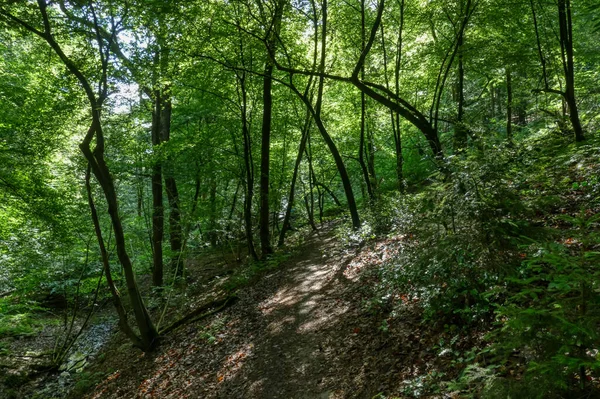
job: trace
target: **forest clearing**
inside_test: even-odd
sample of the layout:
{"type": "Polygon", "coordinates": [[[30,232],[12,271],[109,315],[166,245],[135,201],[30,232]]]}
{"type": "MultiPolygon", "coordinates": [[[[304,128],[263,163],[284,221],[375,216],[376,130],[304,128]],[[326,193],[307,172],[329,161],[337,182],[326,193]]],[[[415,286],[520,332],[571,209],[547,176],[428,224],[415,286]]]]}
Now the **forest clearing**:
{"type": "Polygon", "coordinates": [[[301,399],[498,398],[600,398],[600,2],[585,0],[321,0],[0,0],[0,397],[9,399],[122,398],[297,398],[301,399]]]}

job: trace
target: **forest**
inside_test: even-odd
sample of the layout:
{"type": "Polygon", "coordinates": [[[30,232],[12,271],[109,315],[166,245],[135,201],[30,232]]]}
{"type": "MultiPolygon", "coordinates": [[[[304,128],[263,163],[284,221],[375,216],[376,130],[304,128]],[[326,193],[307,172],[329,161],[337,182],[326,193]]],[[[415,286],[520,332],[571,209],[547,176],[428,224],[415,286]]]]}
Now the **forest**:
{"type": "Polygon", "coordinates": [[[0,0],[0,398],[33,398],[600,398],[600,4],[594,0],[139,0],[0,0]]]}

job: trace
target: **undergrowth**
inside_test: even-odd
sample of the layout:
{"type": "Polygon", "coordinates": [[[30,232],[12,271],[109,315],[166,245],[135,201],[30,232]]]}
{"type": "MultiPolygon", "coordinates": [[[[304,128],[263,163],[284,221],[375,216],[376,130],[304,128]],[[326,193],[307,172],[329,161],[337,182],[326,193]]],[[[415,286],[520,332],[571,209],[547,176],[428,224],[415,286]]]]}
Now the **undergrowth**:
{"type": "MultiPolygon", "coordinates": [[[[428,177],[429,183],[416,192],[402,195],[395,193],[383,194],[369,210],[362,230],[347,237],[349,242],[368,239],[370,235],[401,234],[407,238],[398,256],[379,269],[379,285],[375,290],[379,296],[415,298],[423,312],[424,322],[435,328],[452,328],[468,335],[478,331],[488,331],[484,339],[479,339],[480,349],[466,360],[463,354],[452,361],[463,370],[457,379],[445,381],[443,376],[428,377],[430,387],[443,385],[447,391],[456,393],[463,397],[529,397],[533,398],[578,397],[600,393],[600,296],[598,264],[600,260],[600,172],[598,139],[591,136],[585,144],[568,144],[565,138],[548,135],[526,140],[519,146],[497,145],[467,156],[462,155],[449,158],[440,172],[428,177]]],[[[406,393],[409,397],[435,393],[432,388],[419,391],[419,395],[406,393]]]]}

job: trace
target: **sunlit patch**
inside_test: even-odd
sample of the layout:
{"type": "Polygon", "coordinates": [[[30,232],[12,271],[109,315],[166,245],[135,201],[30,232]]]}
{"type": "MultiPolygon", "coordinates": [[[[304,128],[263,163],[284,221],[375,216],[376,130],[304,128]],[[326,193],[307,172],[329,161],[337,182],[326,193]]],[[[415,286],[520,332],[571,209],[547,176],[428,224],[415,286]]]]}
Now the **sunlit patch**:
{"type": "Polygon", "coordinates": [[[410,239],[411,237],[407,235],[399,235],[378,242],[373,246],[364,249],[356,256],[352,260],[346,267],[343,273],[345,277],[351,280],[356,280],[363,269],[367,267],[379,266],[396,258],[402,250],[403,241],[410,239]]]}
{"type": "Polygon", "coordinates": [[[270,334],[275,335],[280,333],[284,330],[287,325],[293,324],[296,322],[296,318],[292,315],[291,315],[284,318],[275,320],[267,326],[267,330],[270,334]]]}
{"type": "Polygon", "coordinates": [[[349,306],[345,305],[343,306],[339,306],[328,308],[326,312],[325,311],[321,311],[316,314],[310,319],[303,323],[297,328],[297,332],[303,334],[310,332],[317,331],[330,325],[338,318],[349,310],[349,306]]]}
{"type": "Polygon", "coordinates": [[[260,310],[263,315],[269,315],[275,310],[283,306],[283,307],[292,306],[296,304],[299,300],[296,292],[292,291],[288,288],[284,288],[276,293],[273,297],[266,300],[262,302],[258,305],[258,309],[260,310]]]}

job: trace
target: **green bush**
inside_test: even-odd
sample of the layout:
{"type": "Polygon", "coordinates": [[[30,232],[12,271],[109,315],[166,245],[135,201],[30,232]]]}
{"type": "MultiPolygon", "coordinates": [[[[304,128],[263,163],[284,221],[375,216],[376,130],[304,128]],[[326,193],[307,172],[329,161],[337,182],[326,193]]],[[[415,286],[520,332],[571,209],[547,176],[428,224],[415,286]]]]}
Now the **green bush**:
{"type": "Polygon", "coordinates": [[[374,224],[384,230],[396,230],[408,236],[401,255],[393,263],[382,269],[382,280],[395,289],[418,296],[428,318],[440,321],[461,324],[490,320],[496,303],[502,295],[502,281],[505,276],[512,274],[517,265],[513,260],[517,246],[522,240],[522,235],[532,228],[523,218],[529,211],[518,196],[519,176],[509,179],[515,165],[516,151],[499,146],[484,155],[480,154],[464,159],[457,156],[446,163],[444,173],[440,173],[436,180],[416,194],[383,197],[384,204],[372,208],[374,224]]]}

